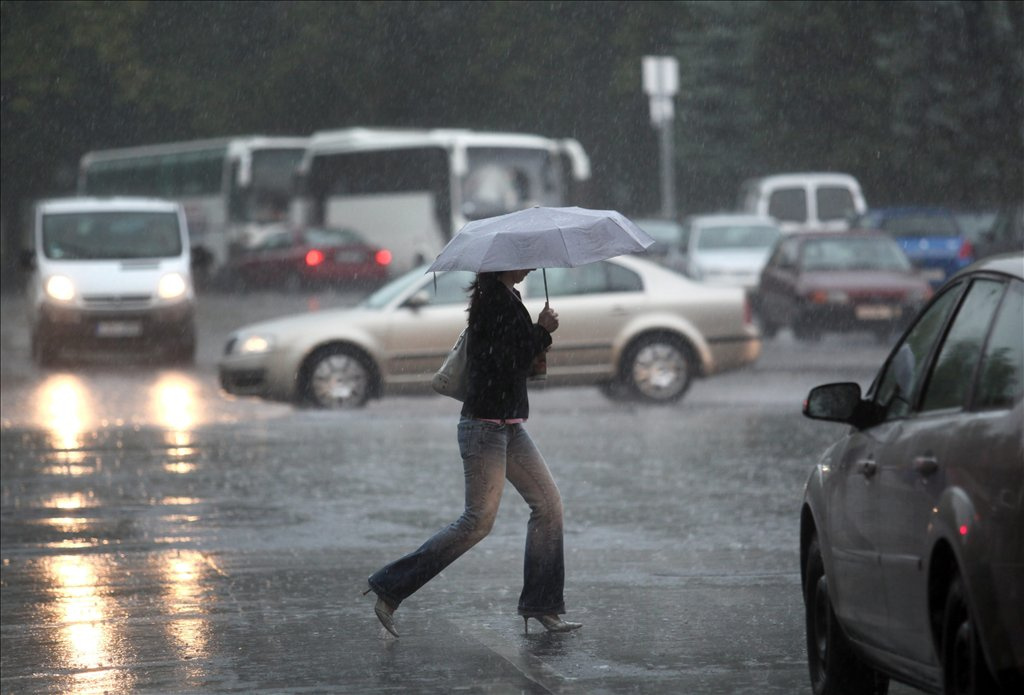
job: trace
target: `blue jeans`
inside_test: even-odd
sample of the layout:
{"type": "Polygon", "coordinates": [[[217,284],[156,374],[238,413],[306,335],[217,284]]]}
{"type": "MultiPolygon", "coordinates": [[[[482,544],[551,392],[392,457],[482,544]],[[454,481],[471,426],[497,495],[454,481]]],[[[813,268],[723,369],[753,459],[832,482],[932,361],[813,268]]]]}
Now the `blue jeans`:
{"type": "Polygon", "coordinates": [[[382,568],[369,578],[369,584],[376,594],[395,607],[489,534],[496,518],[506,477],[530,506],[524,564],[524,585],[517,610],[522,617],[564,613],[563,589],[564,585],[563,516],[560,494],[542,456],[522,424],[505,425],[464,418],[458,424],[458,441],[463,462],[465,481],[465,509],[459,519],[438,532],[415,551],[382,568]]]}

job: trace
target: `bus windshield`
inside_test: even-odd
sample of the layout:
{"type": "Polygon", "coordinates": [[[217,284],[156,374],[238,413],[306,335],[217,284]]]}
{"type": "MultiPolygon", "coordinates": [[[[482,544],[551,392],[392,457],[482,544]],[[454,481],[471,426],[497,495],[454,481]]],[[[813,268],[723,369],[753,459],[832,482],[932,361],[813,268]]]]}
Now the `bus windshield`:
{"type": "Polygon", "coordinates": [[[62,260],[166,258],[180,256],[183,250],[177,214],[170,212],[121,211],[117,212],[93,212],[45,214],[42,226],[42,247],[47,259],[62,260]]]}
{"type": "Polygon", "coordinates": [[[564,196],[558,162],[549,152],[539,149],[484,147],[472,147],[467,150],[468,172],[462,184],[462,212],[466,219],[471,220],[501,215],[536,205],[547,206],[559,206],[564,196]]]}
{"type": "Polygon", "coordinates": [[[251,180],[248,185],[240,186],[236,163],[232,177],[231,206],[230,219],[235,222],[264,224],[283,221],[286,217],[296,169],[304,154],[304,149],[253,149],[251,157],[251,180]]]}

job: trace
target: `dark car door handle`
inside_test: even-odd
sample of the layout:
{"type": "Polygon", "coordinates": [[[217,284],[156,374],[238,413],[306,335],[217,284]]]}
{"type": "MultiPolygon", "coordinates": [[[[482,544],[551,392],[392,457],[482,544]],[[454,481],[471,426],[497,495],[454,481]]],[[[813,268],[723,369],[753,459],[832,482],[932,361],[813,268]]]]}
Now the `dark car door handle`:
{"type": "Polygon", "coordinates": [[[867,460],[862,460],[857,463],[857,472],[863,475],[867,478],[871,478],[877,471],[877,463],[872,459],[865,459],[867,460]]]}
{"type": "Polygon", "coordinates": [[[918,456],[913,461],[913,468],[919,473],[924,476],[928,476],[936,472],[939,466],[937,459],[933,456],[918,456]]]}

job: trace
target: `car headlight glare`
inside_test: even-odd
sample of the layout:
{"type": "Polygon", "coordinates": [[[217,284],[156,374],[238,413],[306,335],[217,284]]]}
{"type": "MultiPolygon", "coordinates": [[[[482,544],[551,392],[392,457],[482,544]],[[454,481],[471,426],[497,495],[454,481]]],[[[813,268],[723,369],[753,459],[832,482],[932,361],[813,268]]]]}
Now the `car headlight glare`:
{"type": "Polygon", "coordinates": [[[62,275],[56,275],[49,278],[46,283],[45,288],[46,293],[49,297],[58,301],[66,302],[71,300],[76,296],[74,284],[70,278],[62,275]]]}
{"type": "Polygon", "coordinates": [[[256,335],[250,335],[242,340],[238,349],[238,353],[243,355],[267,353],[273,348],[273,338],[268,336],[256,335]]]}
{"type": "Polygon", "coordinates": [[[158,286],[158,296],[162,299],[174,299],[182,296],[185,294],[187,287],[185,280],[180,273],[168,273],[161,277],[158,286]]]}

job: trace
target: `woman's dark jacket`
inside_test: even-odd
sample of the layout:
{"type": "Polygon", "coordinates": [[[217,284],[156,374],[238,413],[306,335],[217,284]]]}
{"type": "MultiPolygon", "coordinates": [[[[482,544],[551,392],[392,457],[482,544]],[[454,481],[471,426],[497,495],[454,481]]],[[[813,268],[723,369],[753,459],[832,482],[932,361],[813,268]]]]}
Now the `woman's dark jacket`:
{"type": "Polygon", "coordinates": [[[488,419],[502,419],[527,418],[529,414],[527,380],[534,358],[553,342],[547,330],[533,322],[518,293],[497,280],[487,279],[481,285],[469,311],[467,352],[468,388],[462,411],[463,416],[488,419]]]}

